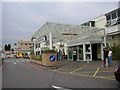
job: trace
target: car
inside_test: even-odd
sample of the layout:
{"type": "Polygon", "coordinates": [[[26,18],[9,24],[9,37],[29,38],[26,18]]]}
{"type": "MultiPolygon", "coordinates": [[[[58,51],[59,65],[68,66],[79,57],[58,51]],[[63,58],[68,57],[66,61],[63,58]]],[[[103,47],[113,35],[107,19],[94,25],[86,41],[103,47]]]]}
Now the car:
{"type": "Polygon", "coordinates": [[[117,80],[120,84],[120,66],[119,66],[114,73],[116,81],[117,80]]]}

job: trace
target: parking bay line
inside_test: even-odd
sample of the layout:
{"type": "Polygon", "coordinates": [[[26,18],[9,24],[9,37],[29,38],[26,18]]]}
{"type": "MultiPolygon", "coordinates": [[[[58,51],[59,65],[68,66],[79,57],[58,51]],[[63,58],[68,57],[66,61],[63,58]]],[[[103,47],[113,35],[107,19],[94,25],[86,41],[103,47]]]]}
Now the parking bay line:
{"type": "Polygon", "coordinates": [[[94,78],[98,72],[100,68],[97,68],[97,69],[93,75],[94,78]]]}
{"type": "Polygon", "coordinates": [[[68,72],[71,73],[72,73],[82,69],[85,67],[86,67],[88,66],[83,66],[83,67],[73,70],[75,71],[68,72]]]}
{"type": "Polygon", "coordinates": [[[74,73],[67,72],[55,71],[56,72],[66,74],[70,74],[80,76],[90,77],[103,79],[114,80],[116,80],[108,77],[98,76],[94,76],[94,77],[91,75],[87,75],[74,73]]]}
{"type": "Polygon", "coordinates": [[[59,69],[52,70],[52,71],[56,71],[64,69],[64,68],[72,66],[73,65],[67,65],[69,66],[65,66],[59,69]]]}

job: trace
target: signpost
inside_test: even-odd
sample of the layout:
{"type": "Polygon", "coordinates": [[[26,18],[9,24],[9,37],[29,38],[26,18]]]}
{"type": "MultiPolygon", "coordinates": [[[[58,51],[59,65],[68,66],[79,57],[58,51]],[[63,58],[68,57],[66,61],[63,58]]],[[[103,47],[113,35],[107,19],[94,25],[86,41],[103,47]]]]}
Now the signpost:
{"type": "Polygon", "coordinates": [[[55,61],[56,59],[54,55],[51,55],[49,59],[51,60],[49,61],[55,61]]]}
{"type": "Polygon", "coordinates": [[[47,40],[46,36],[44,36],[42,37],[37,39],[39,43],[45,42],[47,40]]]}

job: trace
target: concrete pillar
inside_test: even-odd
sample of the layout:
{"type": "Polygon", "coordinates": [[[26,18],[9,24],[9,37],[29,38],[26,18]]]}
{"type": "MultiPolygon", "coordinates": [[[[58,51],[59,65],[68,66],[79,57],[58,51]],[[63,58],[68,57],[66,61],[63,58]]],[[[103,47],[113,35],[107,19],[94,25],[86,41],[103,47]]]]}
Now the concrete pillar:
{"type": "Polygon", "coordinates": [[[52,49],[52,35],[53,34],[49,33],[49,49],[52,49]]]}
{"type": "Polygon", "coordinates": [[[83,56],[84,62],[86,60],[85,51],[85,44],[83,44],[83,56]]]}

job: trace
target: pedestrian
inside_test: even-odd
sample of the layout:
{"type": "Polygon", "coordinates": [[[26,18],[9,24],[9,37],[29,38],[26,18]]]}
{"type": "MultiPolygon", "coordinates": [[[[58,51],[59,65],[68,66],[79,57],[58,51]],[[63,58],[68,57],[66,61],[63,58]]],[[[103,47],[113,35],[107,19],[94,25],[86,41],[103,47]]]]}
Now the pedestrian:
{"type": "Polygon", "coordinates": [[[65,60],[65,52],[63,52],[62,55],[62,60],[65,60]]]}
{"type": "Polygon", "coordinates": [[[57,60],[60,61],[61,56],[60,51],[57,53],[57,60]]]}
{"type": "Polygon", "coordinates": [[[75,50],[74,49],[73,54],[73,60],[76,64],[77,54],[75,50]]]}
{"type": "Polygon", "coordinates": [[[110,48],[108,48],[108,65],[111,66],[112,64],[112,52],[110,48]]]}
{"type": "Polygon", "coordinates": [[[108,52],[107,48],[105,48],[103,49],[104,53],[104,55],[103,62],[104,60],[103,65],[104,67],[108,66],[108,52]]]}

